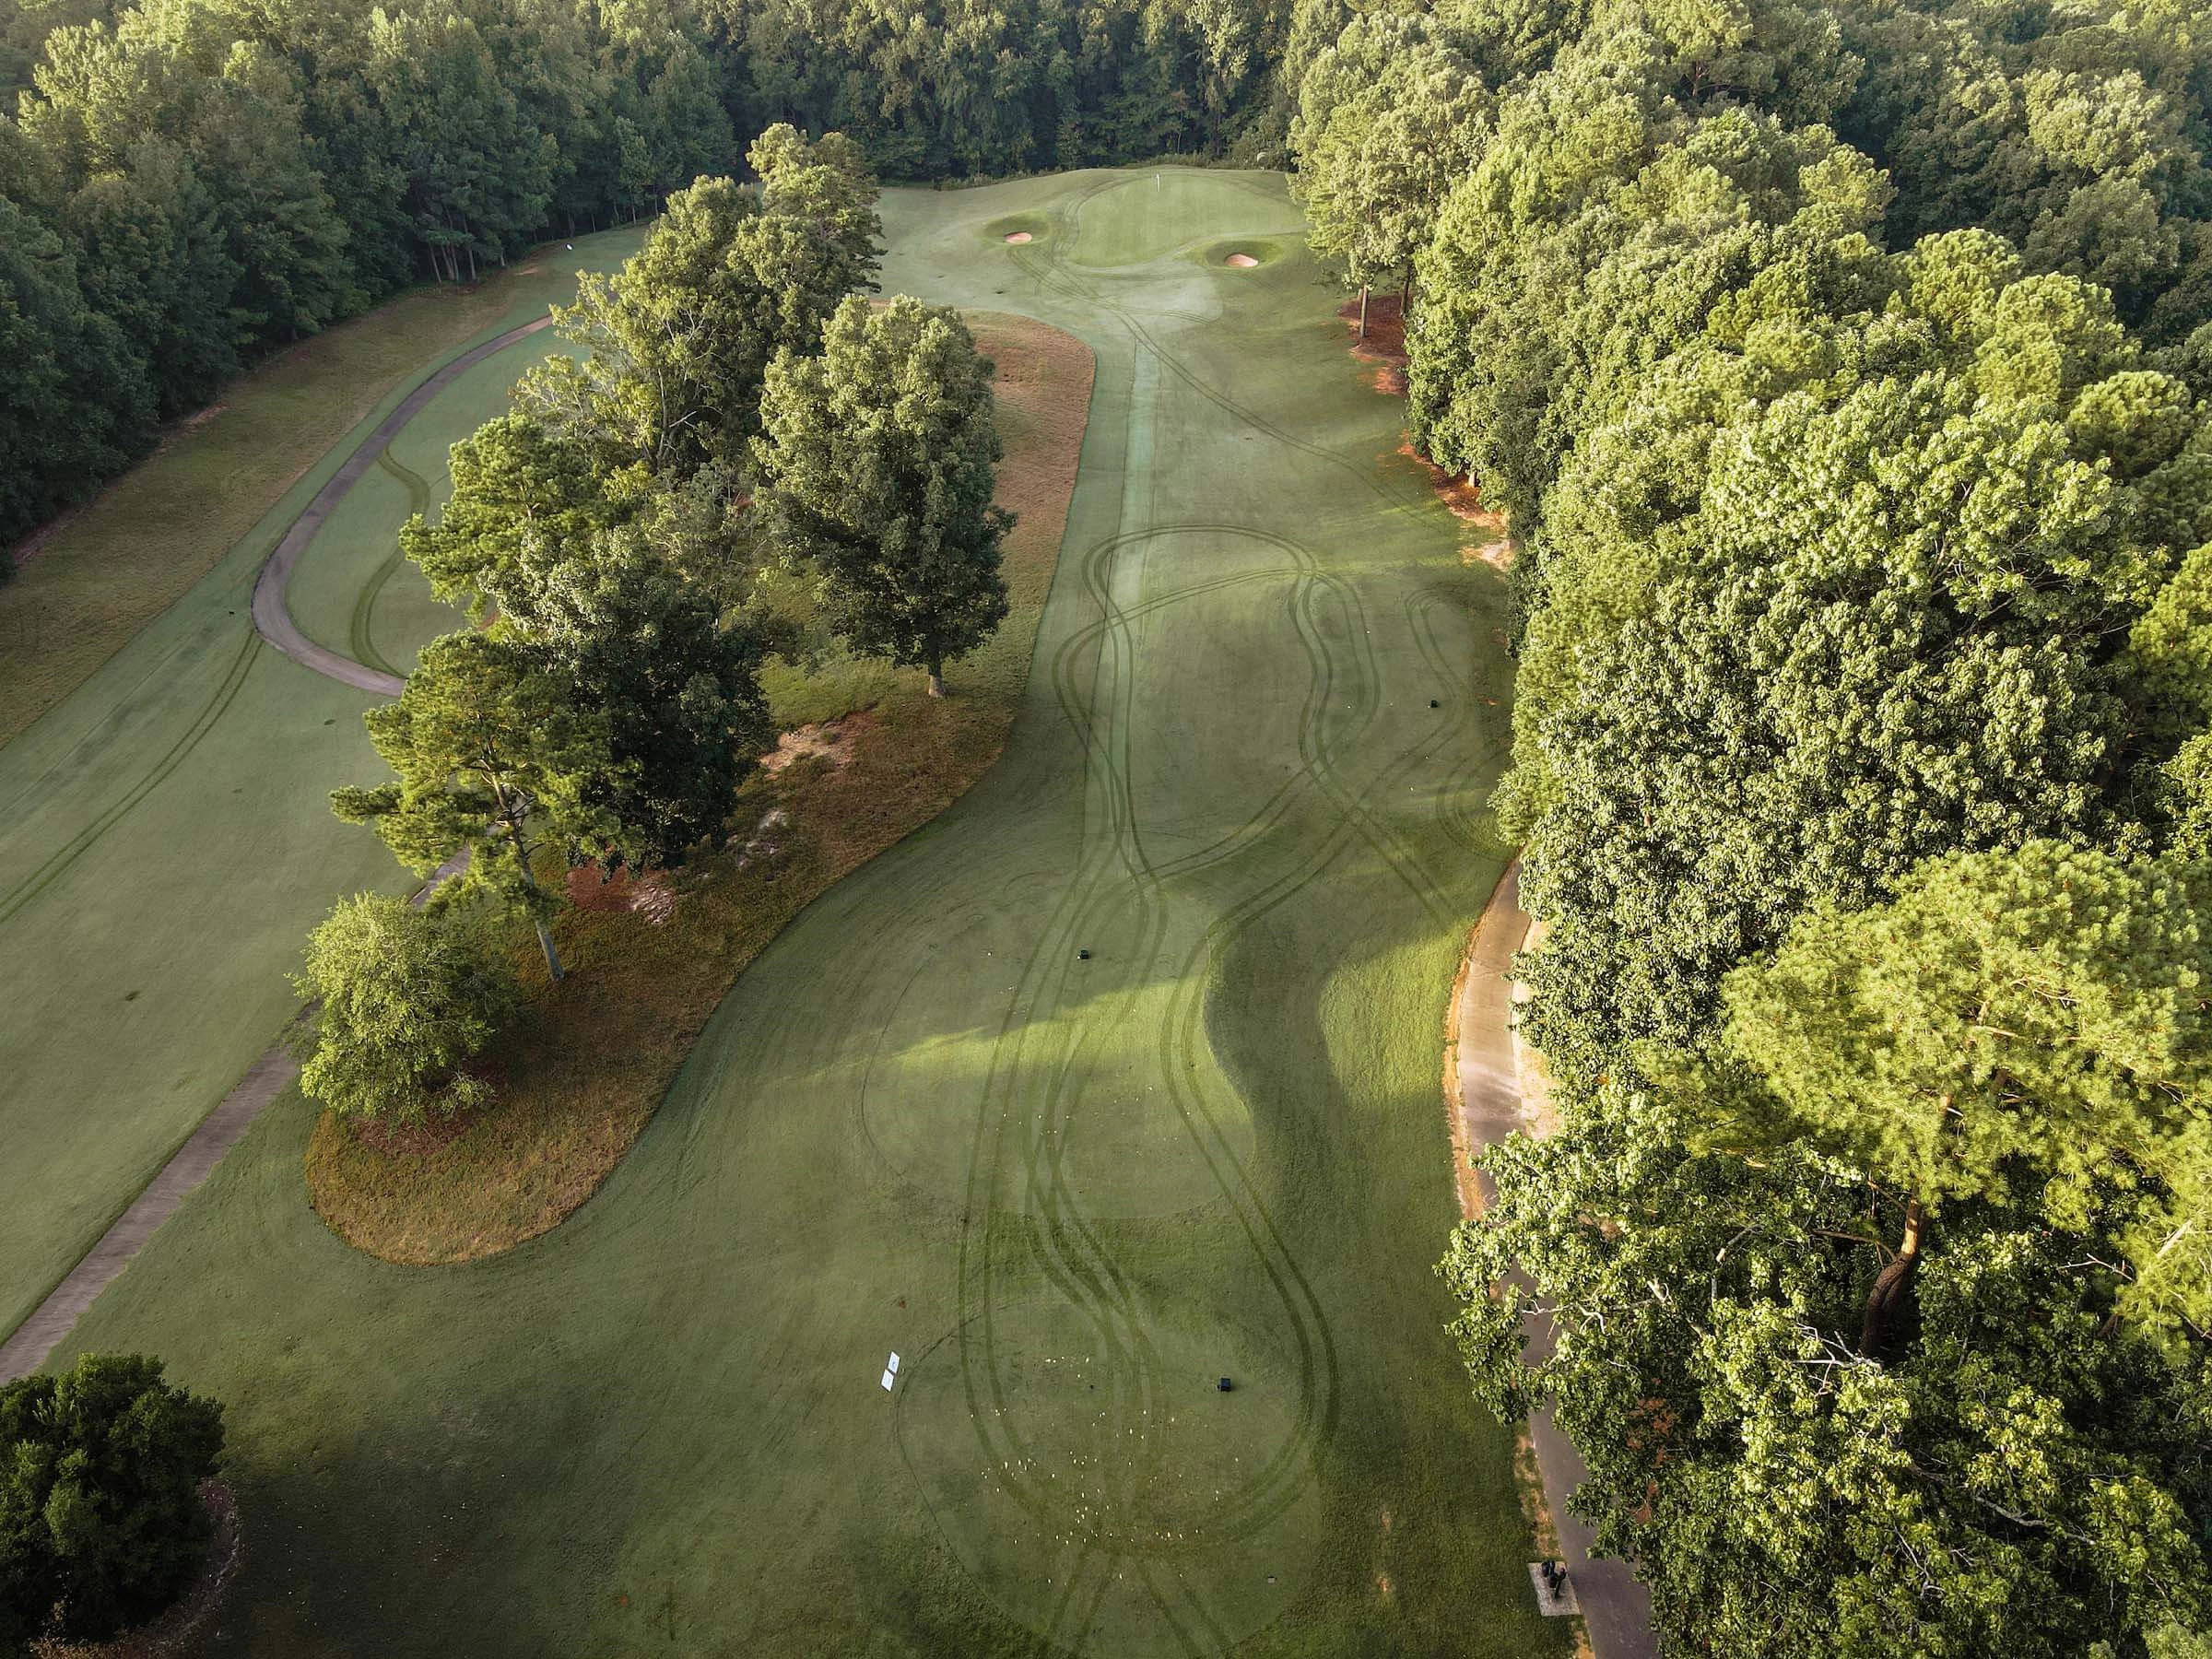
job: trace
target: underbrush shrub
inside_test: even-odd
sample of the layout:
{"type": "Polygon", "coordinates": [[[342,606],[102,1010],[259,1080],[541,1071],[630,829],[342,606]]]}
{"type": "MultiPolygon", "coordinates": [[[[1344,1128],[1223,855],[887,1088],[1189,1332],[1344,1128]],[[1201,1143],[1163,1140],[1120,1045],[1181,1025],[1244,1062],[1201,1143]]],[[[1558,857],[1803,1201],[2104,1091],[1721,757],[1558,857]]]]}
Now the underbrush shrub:
{"type": "Polygon", "coordinates": [[[99,1642],[154,1618],[191,1587],[205,1561],[213,1524],[200,1488],[216,1474],[225,1444],[221,1406],[167,1382],[160,1361],[145,1356],[84,1355],[67,1373],[28,1377],[0,1387],[0,1653],[20,1653],[41,1637],[99,1642]]]}
{"type": "Polygon", "coordinates": [[[295,1038],[305,1094],[344,1114],[410,1124],[488,1103],[492,1092],[489,1083],[464,1068],[491,1040],[520,1000],[520,987],[507,939],[481,912],[433,905],[418,909],[390,896],[365,894],[342,902],[309,939],[304,971],[293,979],[301,994],[319,1004],[319,1013],[295,1038]]]}

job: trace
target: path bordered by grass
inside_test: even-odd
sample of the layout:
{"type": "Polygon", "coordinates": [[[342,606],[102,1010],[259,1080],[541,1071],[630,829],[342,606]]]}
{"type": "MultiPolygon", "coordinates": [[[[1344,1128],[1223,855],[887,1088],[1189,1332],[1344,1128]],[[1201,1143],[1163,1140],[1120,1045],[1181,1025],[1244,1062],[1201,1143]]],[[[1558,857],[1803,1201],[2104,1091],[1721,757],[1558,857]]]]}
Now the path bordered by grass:
{"type": "MultiPolygon", "coordinates": [[[[226,388],[218,404],[166,430],[157,453],[39,538],[37,551],[0,590],[0,745],[15,737],[86,681],[139,632],[187,594],[336,443],[429,368],[520,312],[542,315],[547,298],[572,297],[573,270],[598,259],[549,246],[472,289],[420,289],[290,348],[226,388]]],[[[631,238],[586,239],[587,251],[600,241],[628,242],[631,238]]]]}
{"type": "Polygon", "coordinates": [[[1443,1331],[1451,1302],[1429,1270],[1456,1209],[1434,1047],[1462,937],[1504,861],[1478,814],[1506,744],[1500,580],[1457,559],[1454,524],[1397,448],[1398,412],[1344,354],[1333,294],[1294,246],[1251,271],[1207,261],[1226,239],[1288,238],[1297,223],[1278,179],[1137,171],[889,196],[886,289],[1037,315],[1089,344],[1099,367],[1081,477],[1016,729],[999,763],[941,818],[827,890],[763,950],[720,1007],[628,1159],[565,1225],[493,1259],[423,1270],[374,1262],[334,1236],[302,1200],[300,1169],[315,1114],[282,1099],[83,1322],[68,1348],[149,1348],[229,1403],[234,1482],[255,1542],[215,1652],[255,1654],[1237,1655],[1559,1654],[1567,1638],[1531,1606],[1508,1437],[1473,1406],[1443,1331]],[[1010,247],[994,223],[1018,215],[1035,240],[1010,247]]]}
{"type": "MultiPolygon", "coordinates": [[[[390,1146],[326,1113],[307,1147],[306,1172],[317,1211],[349,1242],[390,1261],[427,1265],[496,1254],[558,1224],[594,1193],[632,1145],[730,983],[797,912],[827,888],[936,816],[975,782],[1001,751],[1017,711],[1062,541],[1091,390],[1091,355],[1076,338],[1022,317],[971,316],[981,348],[997,363],[997,415],[1006,451],[997,499],[1019,518],[1005,549],[1012,614],[986,647],[951,668],[948,700],[929,700],[916,673],[863,675],[865,716],[846,726],[843,764],[810,758],[754,780],[742,794],[737,822],[753,827],[782,812],[749,858],[750,831],[690,867],[603,889],[588,871],[571,884],[586,903],[559,920],[560,950],[574,971],[559,987],[547,984],[533,945],[521,957],[534,982],[530,1008],[488,1061],[500,1077],[500,1102],[451,1136],[436,1128],[390,1146]]],[[[778,724],[854,712],[847,684],[786,677],[778,724]]]]}
{"type": "MultiPolygon", "coordinates": [[[[204,575],[76,688],[0,749],[0,1330],[11,1330],[78,1259],[265,1049],[296,1005],[288,982],[306,932],[345,892],[409,885],[378,842],[330,816],[328,790],[376,772],[360,716],[373,700],[315,676],[255,641],[248,603],[258,565],[295,515],[391,404],[453,351],[439,349],[434,300],[415,298],[339,331],[237,385],[228,409],[92,505],[71,529],[84,543],[49,547],[23,573],[23,590],[0,590],[0,607],[30,594],[50,559],[74,560],[85,589],[133,590],[161,559],[197,560],[204,575]],[[293,422],[318,433],[325,406],[355,410],[375,406],[337,425],[342,441],[273,466],[238,465],[225,421],[274,441],[293,422]],[[206,571],[206,525],[249,527],[206,571]]],[[[626,234],[584,241],[477,297],[498,309],[458,347],[536,315],[572,289],[574,269],[619,262],[639,240],[626,234]]],[[[525,346],[449,389],[424,414],[443,423],[459,397],[472,425],[502,406],[505,386],[546,344],[525,346]]],[[[396,491],[374,532],[389,543],[406,501],[396,491]]],[[[318,536],[300,567],[312,578],[329,549],[318,536]]],[[[349,500],[327,530],[374,507],[349,500]]]]}

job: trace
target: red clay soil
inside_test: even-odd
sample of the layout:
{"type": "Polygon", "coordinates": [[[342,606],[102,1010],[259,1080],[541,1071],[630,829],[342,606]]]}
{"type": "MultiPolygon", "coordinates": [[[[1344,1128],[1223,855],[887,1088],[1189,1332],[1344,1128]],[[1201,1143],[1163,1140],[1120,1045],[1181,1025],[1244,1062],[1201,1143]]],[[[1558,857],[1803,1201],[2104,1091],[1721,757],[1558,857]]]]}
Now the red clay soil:
{"type": "Polygon", "coordinates": [[[1371,382],[1380,394],[1402,397],[1406,394],[1405,327],[1399,295],[1371,293],[1367,303],[1367,327],[1365,338],[1359,337],[1361,301],[1356,294],[1336,313],[1354,335],[1353,355],[1360,360],[1376,365],[1371,382]]]}
{"type": "MultiPolygon", "coordinates": [[[[1350,350],[1356,360],[1375,365],[1370,379],[1376,392],[1402,399],[1407,393],[1405,326],[1401,298],[1396,293],[1371,293],[1368,300],[1366,336],[1359,338],[1360,299],[1354,294],[1336,313],[1355,339],[1350,350]]],[[[1423,467],[1439,500],[1455,517],[1489,532],[1489,538],[1465,550],[1469,559],[1504,569],[1511,561],[1512,548],[1503,514],[1482,505],[1479,486],[1466,475],[1448,473],[1417,450],[1408,437],[1397,453],[1423,467]]]]}

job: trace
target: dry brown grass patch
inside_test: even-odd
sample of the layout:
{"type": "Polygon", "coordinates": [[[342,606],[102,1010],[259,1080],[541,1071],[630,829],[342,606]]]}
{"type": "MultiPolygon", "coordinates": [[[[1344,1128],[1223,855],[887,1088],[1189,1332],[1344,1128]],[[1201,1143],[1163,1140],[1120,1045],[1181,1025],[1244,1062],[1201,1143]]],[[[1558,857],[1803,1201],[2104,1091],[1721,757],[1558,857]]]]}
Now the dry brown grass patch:
{"type": "Polygon", "coordinates": [[[1005,549],[1012,613],[995,639],[949,677],[954,697],[929,700],[915,675],[872,709],[822,724],[741,789],[728,844],[688,868],[602,883],[595,869],[571,874],[572,906],[556,928],[571,974],[555,986],[528,954],[529,1005],[486,1060],[500,1084],[498,1103],[434,1135],[380,1146],[357,1125],[326,1112],[312,1132],[304,1162],[314,1207],[342,1238],[389,1261],[429,1265],[493,1255],[553,1228],[597,1190],[643,1129],[712,1011],[758,953],[817,895],[940,813],[981,777],[1000,753],[1011,727],[1065,523],[1088,413],[1093,367],[1087,347],[1042,324],[984,312],[968,320],[994,362],[1006,450],[998,498],[1020,516],[1005,549]]]}

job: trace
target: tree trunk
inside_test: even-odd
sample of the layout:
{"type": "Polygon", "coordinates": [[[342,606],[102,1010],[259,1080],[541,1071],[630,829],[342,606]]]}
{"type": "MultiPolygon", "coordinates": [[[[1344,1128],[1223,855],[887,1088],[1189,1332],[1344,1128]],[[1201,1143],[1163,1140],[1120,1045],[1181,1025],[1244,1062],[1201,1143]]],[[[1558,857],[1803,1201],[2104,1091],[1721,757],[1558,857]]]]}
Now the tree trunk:
{"type": "Polygon", "coordinates": [[[1861,1352],[1869,1357],[1877,1356],[1888,1335],[1892,1317],[1906,1303],[1920,1255],[1924,1229],[1924,1216],[1922,1203],[1915,1197],[1907,1200],[1904,1233],[1896,1257],[1881,1270],[1868,1296],[1864,1311],[1860,1345],[1861,1352]]]}
{"type": "Polygon", "coordinates": [[[928,666],[927,693],[930,697],[940,699],[945,696],[941,659],[933,658],[928,666]]]}
{"type": "MultiPolygon", "coordinates": [[[[565,976],[548,925],[541,917],[534,913],[532,918],[552,982],[559,982],[565,976]]],[[[527,850],[521,834],[519,824],[509,819],[510,839],[517,856],[518,865],[524,886],[534,893],[539,890],[529,864],[527,850]]]]}
{"type": "Polygon", "coordinates": [[[547,924],[543,919],[534,918],[534,924],[552,980],[558,983],[566,976],[547,924]]]}
{"type": "Polygon", "coordinates": [[[1368,336],[1368,325],[1369,289],[1367,285],[1362,284],[1360,290],[1360,303],[1358,336],[1363,342],[1368,336]]]}

